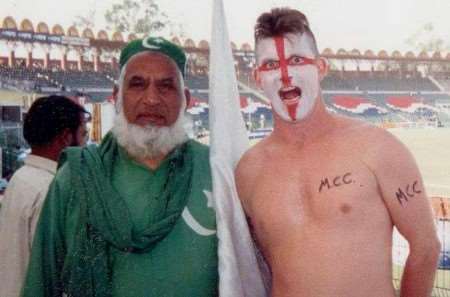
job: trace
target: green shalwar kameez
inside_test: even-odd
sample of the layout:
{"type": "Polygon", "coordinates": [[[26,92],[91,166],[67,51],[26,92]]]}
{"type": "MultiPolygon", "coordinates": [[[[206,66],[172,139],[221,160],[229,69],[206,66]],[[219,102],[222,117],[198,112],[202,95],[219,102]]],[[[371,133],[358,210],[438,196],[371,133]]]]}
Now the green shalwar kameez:
{"type": "Polygon", "coordinates": [[[23,291],[23,297],[60,296],[65,293],[72,297],[101,297],[105,296],[120,297],[196,297],[217,296],[218,276],[216,224],[211,198],[211,179],[208,148],[192,140],[172,152],[155,171],[131,159],[110,133],[98,148],[91,147],[87,150],[71,149],[65,155],[63,164],[54,179],[43,207],[35,236],[28,272],[23,291]]]}

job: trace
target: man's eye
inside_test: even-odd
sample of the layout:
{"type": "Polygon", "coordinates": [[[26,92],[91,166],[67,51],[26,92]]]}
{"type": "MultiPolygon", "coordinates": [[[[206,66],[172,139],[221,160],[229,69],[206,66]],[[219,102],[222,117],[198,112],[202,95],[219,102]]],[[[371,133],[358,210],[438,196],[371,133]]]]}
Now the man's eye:
{"type": "Polygon", "coordinates": [[[267,71],[274,70],[278,68],[279,68],[279,62],[277,61],[267,61],[261,65],[259,69],[262,71],[267,71]]]}
{"type": "Polygon", "coordinates": [[[170,83],[164,83],[159,85],[159,89],[162,91],[168,91],[173,89],[175,87],[170,83]]]}
{"type": "Polygon", "coordinates": [[[142,87],[145,85],[144,81],[140,81],[136,80],[137,81],[130,81],[129,86],[133,88],[137,88],[142,87]]]}
{"type": "Polygon", "coordinates": [[[296,56],[295,56],[291,58],[289,62],[291,62],[288,64],[293,65],[303,65],[304,63],[304,59],[300,57],[296,56]]]}

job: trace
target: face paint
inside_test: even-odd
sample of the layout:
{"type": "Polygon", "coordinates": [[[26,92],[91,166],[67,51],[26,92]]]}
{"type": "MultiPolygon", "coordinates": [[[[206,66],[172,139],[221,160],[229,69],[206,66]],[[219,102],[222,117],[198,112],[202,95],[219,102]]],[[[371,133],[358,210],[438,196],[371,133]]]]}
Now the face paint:
{"type": "Polygon", "coordinates": [[[280,68],[281,74],[281,79],[283,83],[283,87],[288,87],[291,83],[291,77],[289,77],[288,70],[288,62],[285,57],[285,53],[284,38],[282,37],[275,37],[274,39],[276,47],[278,57],[279,57],[280,68]]]}
{"type": "MultiPolygon", "coordinates": [[[[290,88],[291,84],[292,77],[289,76],[288,69],[288,62],[285,57],[285,53],[284,38],[282,37],[275,37],[274,39],[276,47],[277,53],[279,59],[281,75],[281,80],[283,84],[283,88],[290,88]]],[[[294,121],[296,120],[296,112],[299,102],[297,98],[292,101],[284,101],[285,105],[288,110],[288,113],[291,119],[294,121]]]]}
{"type": "Polygon", "coordinates": [[[300,120],[306,117],[312,110],[319,92],[320,83],[318,69],[315,63],[315,53],[312,49],[312,39],[306,34],[287,34],[283,37],[268,38],[258,41],[256,52],[258,59],[258,71],[261,81],[261,85],[265,93],[271,101],[273,109],[283,120],[292,122],[300,120]]]}

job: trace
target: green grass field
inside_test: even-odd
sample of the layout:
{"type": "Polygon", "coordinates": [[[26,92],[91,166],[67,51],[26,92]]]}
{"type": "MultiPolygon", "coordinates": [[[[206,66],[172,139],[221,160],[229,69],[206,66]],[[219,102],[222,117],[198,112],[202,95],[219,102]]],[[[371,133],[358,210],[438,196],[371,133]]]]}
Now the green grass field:
{"type": "Polygon", "coordinates": [[[450,197],[450,128],[440,128],[438,129],[394,129],[388,130],[397,137],[407,146],[414,156],[421,171],[428,195],[431,196],[450,197]]]}

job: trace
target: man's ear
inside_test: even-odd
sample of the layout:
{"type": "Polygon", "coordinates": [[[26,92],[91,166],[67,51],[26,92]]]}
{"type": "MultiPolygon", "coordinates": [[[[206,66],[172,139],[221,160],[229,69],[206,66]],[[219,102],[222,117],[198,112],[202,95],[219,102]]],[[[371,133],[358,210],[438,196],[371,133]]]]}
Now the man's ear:
{"type": "Polygon", "coordinates": [[[191,96],[190,92],[188,88],[185,88],[184,91],[185,96],[186,100],[186,105],[185,110],[187,110],[189,106],[191,100],[191,96]]]}
{"type": "Polygon", "coordinates": [[[115,105],[117,102],[119,89],[117,85],[115,84],[114,84],[112,96],[113,102],[115,105]]]}
{"type": "Polygon", "coordinates": [[[58,135],[56,140],[59,144],[60,146],[64,148],[71,145],[72,144],[74,140],[73,138],[74,136],[71,130],[67,128],[65,129],[64,129],[60,135],[58,135]]]}
{"type": "MultiPolygon", "coordinates": [[[[119,105],[119,89],[118,85],[114,84],[112,96],[112,99],[116,113],[119,113],[122,108],[123,110],[123,106],[121,108],[119,105]]],[[[122,106],[123,104],[123,102],[121,102],[122,106]]]]}
{"type": "Polygon", "coordinates": [[[324,77],[328,74],[329,68],[329,63],[327,59],[323,57],[319,57],[317,60],[317,64],[319,71],[319,80],[322,81],[324,77]]]}

